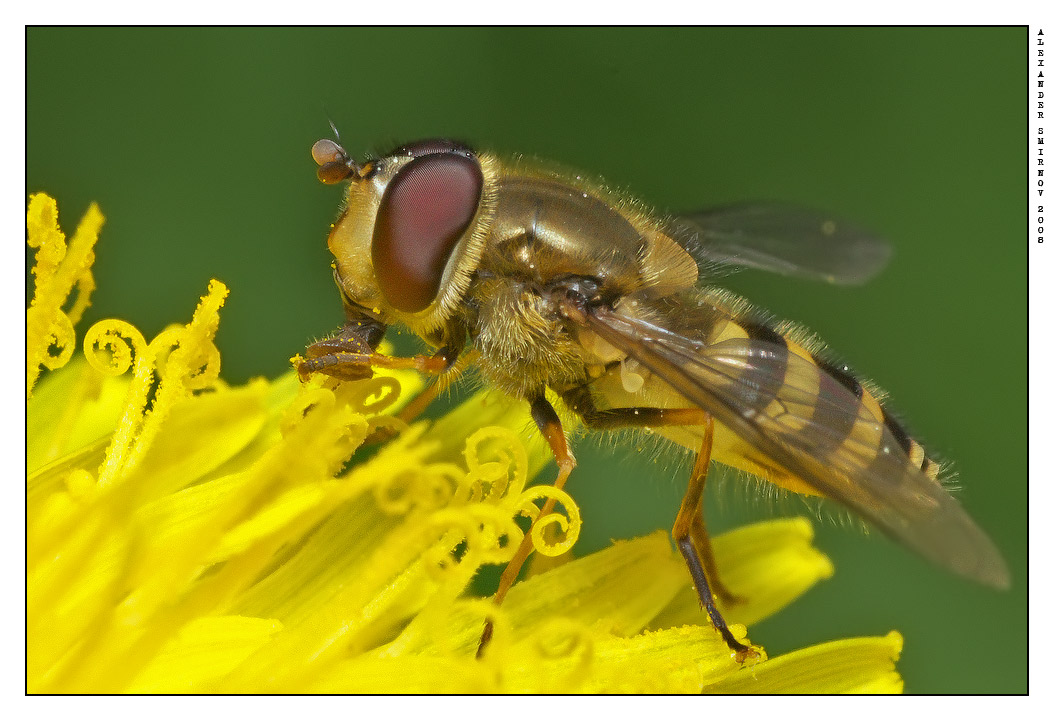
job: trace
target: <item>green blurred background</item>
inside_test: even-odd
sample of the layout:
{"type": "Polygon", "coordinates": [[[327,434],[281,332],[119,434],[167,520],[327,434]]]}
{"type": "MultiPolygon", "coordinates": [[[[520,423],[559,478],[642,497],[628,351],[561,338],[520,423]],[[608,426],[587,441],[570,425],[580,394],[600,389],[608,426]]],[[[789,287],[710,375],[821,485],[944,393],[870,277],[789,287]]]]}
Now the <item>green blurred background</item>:
{"type": "MultiPolygon", "coordinates": [[[[218,338],[227,379],[237,382],[286,370],[289,356],[339,325],[341,315],[324,240],[341,191],[317,184],[308,147],[336,122],[346,148],[356,156],[424,136],[449,135],[500,151],[535,153],[596,173],[671,211],[749,199],[776,199],[832,210],[893,239],[897,254],[886,273],[864,288],[844,289],[743,272],[723,282],[779,315],[811,326],[859,370],[890,390],[897,408],[929,446],[956,461],[965,505],[1004,551],[1013,572],[1013,590],[1002,594],[956,579],[881,538],[821,521],[817,543],[833,558],[837,573],[776,618],[751,627],[751,637],[773,654],[840,637],[901,631],[907,640],[900,666],[909,692],[1022,692],[1026,690],[1025,249],[1025,29],[29,29],[27,33],[27,192],[46,191],[56,197],[68,233],[93,199],[107,216],[95,267],[99,288],[83,325],[104,317],[124,316],[150,337],[170,321],[186,321],[211,276],[231,287],[218,338]]],[[[686,475],[587,439],[578,445],[580,468],[570,482],[586,521],[580,553],[672,523],[686,475]]],[[[709,503],[714,530],[771,513],[729,488],[709,503]]]]}

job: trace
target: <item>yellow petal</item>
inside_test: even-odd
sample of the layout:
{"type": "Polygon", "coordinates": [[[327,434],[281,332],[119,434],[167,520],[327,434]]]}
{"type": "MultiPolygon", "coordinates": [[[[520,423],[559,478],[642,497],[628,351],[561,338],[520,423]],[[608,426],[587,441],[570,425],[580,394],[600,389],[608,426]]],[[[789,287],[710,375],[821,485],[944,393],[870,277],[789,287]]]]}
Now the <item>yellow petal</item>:
{"type": "Polygon", "coordinates": [[[903,638],[898,632],[893,631],[883,637],[867,637],[839,640],[807,648],[777,657],[749,668],[740,669],[706,685],[703,690],[707,693],[726,694],[757,693],[799,693],[822,694],[859,693],[902,693],[903,681],[895,669],[895,663],[899,658],[903,645],[903,638]]]}
{"type": "Polygon", "coordinates": [[[721,673],[731,673],[740,668],[722,639],[708,627],[687,626],[654,632],[647,632],[627,638],[600,633],[580,632],[574,647],[555,645],[558,633],[546,642],[559,651],[546,653],[540,644],[544,632],[513,647],[503,659],[504,690],[519,693],[698,693],[705,680],[721,673]]]}
{"type": "Polygon", "coordinates": [[[465,694],[496,693],[502,690],[492,670],[470,657],[455,658],[430,656],[412,656],[390,657],[360,656],[342,662],[327,671],[307,680],[302,690],[309,693],[370,694],[465,694]]]}
{"type": "Polygon", "coordinates": [[[35,389],[26,406],[27,469],[32,473],[44,465],[112,433],[123,408],[129,380],[123,377],[113,378],[103,376],[89,366],[84,357],[75,357],[67,366],[47,374],[35,389]]]}
{"type": "Polygon", "coordinates": [[[132,693],[190,693],[207,691],[210,683],[228,673],[248,658],[283,627],[277,620],[232,616],[220,617],[203,617],[188,623],[177,636],[164,646],[153,661],[136,677],[127,690],[132,693]]]}
{"type": "MultiPolygon", "coordinates": [[[[507,630],[515,638],[555,614],[589,626],[597,631],[624,636],[635,634],[661,610],[688,581],[683,565],[674,555],[665,532],[657,532],[646,537],[617,543],[612,546],[517,583],[510,591],[501,609],[501,615],[507,619],[507,630]]],[[[483,626],[484,618],[491,611],[485,606],[453,607],[441,620],[442,634],[437,637],[434,619],[422,616],[415,619],[392,645],[391,651],[400,653],[431,652],[442,649],[463,653],[474,653],[483,626]]],[[[496,635],[506,630],[498,626],[496,635]]]]}
{"type": "Polygon", "coordinates": [[[236,389],[219,388],[216,392],[191,397],[175,404],[165,421],[164,432],[158,435],[129,479],[140,485],[140,497],[145,499],[160,496],[187,486],[207,476],[243,450],[260,432],[267,418],[264,402],[268,383],[258,380],[236,389]]]}

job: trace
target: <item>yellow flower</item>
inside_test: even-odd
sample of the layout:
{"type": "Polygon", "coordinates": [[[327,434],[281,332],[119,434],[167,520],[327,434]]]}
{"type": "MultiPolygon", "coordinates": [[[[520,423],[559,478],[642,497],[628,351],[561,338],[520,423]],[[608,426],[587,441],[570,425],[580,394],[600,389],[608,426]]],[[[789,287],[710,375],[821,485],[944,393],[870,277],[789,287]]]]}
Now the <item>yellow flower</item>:
{"type": "MultiPolygon", "coordinates": [[[[127,322],[102,320],[86,332],[83,357],[73,358],[73,324],[89,300],[92,247],[103,218],[93,206],[66,250],[53,199],[36,194],[28,211],[29,244],[37,248],[37,291],[27,315],[27,682],[30,692],[900,692],[902,684],[895,667],[901,636],[842,640],[740,667],[698,608],[687,574],[663,532],[619,544],[577,560],[555,563],[516,584],[500,608],[469,593],[470,582],[484,564],[504,564],[523,535],[517,516],[536,517],[539,501],[555,495],[565,510],[555,518],[560,542],[538,533],[541,553],[565,558],[582,522],[573,500],[552,487],[526,485],[549,458],[522,408],[481,392],[436,422],[407,424],[390,415],[423,387],[419,376],[398,372],[355,383],[298,382],[292,373],[231,388],[219,379],[219,355],[213,343],[226,287],[214,280],[186,325],[169,327],[149,342],[127,322]],[[486,618],[496,625],[493,640],[480,660],[474,654],[486,618]],[[74,286],[80,291],[68,312],[61,309],[74,286]],[[41,363],[54,370],[37,383],[41,363]]],[[[812,547],[809,522],[794,519],[753,525],[716,538],[714,548],[729,587],[748,601],[726,612],[741,639],[747,624],[773,613],[832,572],[828,559],[812,547]]]]}

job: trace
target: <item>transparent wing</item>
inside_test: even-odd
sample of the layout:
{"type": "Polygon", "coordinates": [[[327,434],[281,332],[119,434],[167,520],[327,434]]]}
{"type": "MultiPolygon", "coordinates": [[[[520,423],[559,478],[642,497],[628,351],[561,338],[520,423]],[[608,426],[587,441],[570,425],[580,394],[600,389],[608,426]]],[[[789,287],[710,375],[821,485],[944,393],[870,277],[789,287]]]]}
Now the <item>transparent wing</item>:
{"type": "Polygon", "coordinates": [[[675,218],[670,223],[671,234],[700,262],[766,270],[784,275],[841,284],[854,285],[864,283],[882,270],[892,254],[888,242],[875,235],[827,214],[788,205],[771,204],[737,204],[675,218]]]}
{"type": "Polygon", "coordinates": [[[761,466],[776,464],[826,496],[844,505],[872,524],[933,561],[967,577],[995,587],[1007,587],[1010,578],[998,550],[945,489],[913,465],[890,428],[866,408],[858,396],[818,366],[772,341],[738,338],[708,345],[609,308],[586,309],[577,320],[615,347],[627,353],[693,403],[706,410],[759,453],[761,466]]]}

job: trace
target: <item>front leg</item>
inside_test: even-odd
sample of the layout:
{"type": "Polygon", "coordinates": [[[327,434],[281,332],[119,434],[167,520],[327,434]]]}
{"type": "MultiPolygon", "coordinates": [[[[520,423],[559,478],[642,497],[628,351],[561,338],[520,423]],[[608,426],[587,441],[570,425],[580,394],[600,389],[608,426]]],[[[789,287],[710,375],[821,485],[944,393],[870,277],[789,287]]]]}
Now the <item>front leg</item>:
{"type": "Polygon", "coordinates": [[[445,345],[431,356],[419,355],[408,357],[396,357],[380,354],[375,351],[386,331],[385,325],[371,318],[363,319],[349,319],[337,335],[312,344],[306,350],[307,359],[299,362],[296,367],[301,380],[306,380],[311,374],[319,372],[341,380],[351,381],[373,377],[373,368],[412,369],[427,373],[437,374],[447,370],[455,363],[463,348],[463,343],[445,345]]]}

